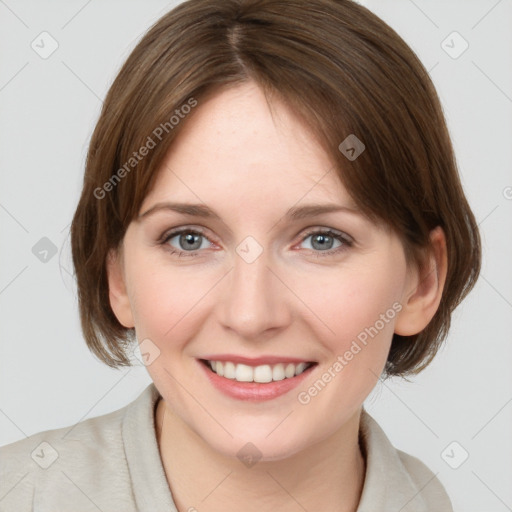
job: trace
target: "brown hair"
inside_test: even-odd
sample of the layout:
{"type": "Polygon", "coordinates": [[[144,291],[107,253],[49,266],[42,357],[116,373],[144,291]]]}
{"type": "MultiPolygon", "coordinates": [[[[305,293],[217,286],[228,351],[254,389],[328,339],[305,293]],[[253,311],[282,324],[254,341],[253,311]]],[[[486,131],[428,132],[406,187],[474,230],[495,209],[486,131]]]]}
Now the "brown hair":
{"type": "Polygon", "coordinates": [[[448,273],[439,308],[427,327],[415,336],[394,335],[386,367],[386,375],[416,374],[429,364],[449,330],[451,313],[475,284],[481,265],[480,233],[461,186],[454,153],[438,96],[427,72],[415,54],[394,30],[364,7],[350,0],[187,0],[166,14],[148,31],[125,62],[108,93],[90,143],[81,197],[71,225],[72,256],[75,268],[82,330],[90,350],[110,367],[131,365],[126,350],[133,340],[134,330],[123,327],[112,311],[109,300],[106,260],[109,249],[118,248],[130,222],[134,219],[175,136],[186,122],[186,113],[213,91],[254,79],[269,97],[276,96],[306,122],[334,163],[338,177],[362,210],[371,218],[388,224],[402,238],[407,257],[417,261],[429,246],[429,232],[440,225],[447,236],[448,273]],[[348,160],[337,146],[352,133],[365,144],[365,149],[356,160],[348,160]]]}

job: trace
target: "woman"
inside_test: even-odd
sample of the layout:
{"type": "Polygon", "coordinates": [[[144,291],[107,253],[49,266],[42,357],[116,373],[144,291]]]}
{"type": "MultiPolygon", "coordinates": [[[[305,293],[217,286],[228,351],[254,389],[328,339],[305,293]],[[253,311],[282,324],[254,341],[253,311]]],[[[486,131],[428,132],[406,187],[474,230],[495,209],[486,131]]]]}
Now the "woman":
{"type": "Polygon", "coordinates": [[[84,338],[94,354],[111,367],[127,366],[136,343],[153,382],[133,403],[115,412],[81,422],[73,427],[44,432],[2,448],[2,505],[5,510],[193,510],[452,511],[451,503],[440,481],[421,461],[394,448],[362,404],[381,376],[416,374],[429,364],[448,331],[452,311],[474,285],[480,269],[480,241],[477,226],[462,190],[447,128],[435,89],[418,58],[394,31],[365,8],[349,0],[284,1],[190,0],[179,5],[157,22],[129,56],[109,92],[90,144],[82,194],[72,223],[72,246],[84,338]]]}

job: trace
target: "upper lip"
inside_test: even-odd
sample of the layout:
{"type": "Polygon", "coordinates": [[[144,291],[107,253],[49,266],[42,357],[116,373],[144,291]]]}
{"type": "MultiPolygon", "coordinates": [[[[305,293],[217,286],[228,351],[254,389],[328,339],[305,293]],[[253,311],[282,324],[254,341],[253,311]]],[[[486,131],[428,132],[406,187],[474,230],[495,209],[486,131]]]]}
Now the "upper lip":
{"type": "Polygon", "coordinates": [[[203,359],[211,361],[220,361],[224,362],[229,361],[238,364],[244,364],[250,366],[258,366],[267,364],[270,365],[281,363],[291,363],[295,364],[304,363],[314,363],[315,361],[300,358],[283,356],[261,356],[256,358],[252,358],[230,354],[219,354],[215,355],[207,355],[202,358],[203,359]]]}

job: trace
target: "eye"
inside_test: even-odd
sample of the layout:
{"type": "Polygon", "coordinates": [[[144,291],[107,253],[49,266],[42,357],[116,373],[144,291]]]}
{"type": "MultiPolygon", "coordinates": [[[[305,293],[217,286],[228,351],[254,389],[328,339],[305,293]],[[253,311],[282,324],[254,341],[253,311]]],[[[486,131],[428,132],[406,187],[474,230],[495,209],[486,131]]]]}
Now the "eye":
{"type": "Polygon", "coordinates": [[[335,231],[331,229],[317,229],[306,234],[302,241],[302,243],[311,238],[310,246],[315,256],[326,256],[335,254],[340,252],[346,250],[354,244],[351,238],[343,233],[335,231]]]}
{"type": "MultiPolygon", "coordinates": [[[[202,249],[206,249],[213,244],[199,228],[193,228],[182,227],[163,234],[159,243],[161,245],[173,255],[177,255],[181,257],[199,256],[202,249]],[[173,239],[176,239],[172,244],[173,239]]],[[[342,232],[338,232],[331,229],[316,229],[307,233],[303,238],[301,243],[307,242],[305,241],[311,238],[310,247],[305,248],[315,256],[319,257],[333,255],[346,250],[354,244],[352,238],[342,232]]]]}
{"type": "Polygon", "coordinates": [[[165,246],[169,250],[171,254],[188,257],[191,256],[197,256],[200,249],[208,248],[208,244],[212,245],[201,230],[188,228],[181,228],[164,234],[162,239],[159,243],[165,246]],[[173,239],[176,239],[175,245],[170,244],[173,239]],[[206,242],[206,246],[202,245],[206,242]]]}

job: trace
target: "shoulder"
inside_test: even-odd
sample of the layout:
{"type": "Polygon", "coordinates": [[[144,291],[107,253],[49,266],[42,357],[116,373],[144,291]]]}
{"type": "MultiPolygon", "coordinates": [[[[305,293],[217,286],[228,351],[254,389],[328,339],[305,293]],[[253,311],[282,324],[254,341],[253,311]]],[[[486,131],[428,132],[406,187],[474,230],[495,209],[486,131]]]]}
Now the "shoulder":
{"type": "Polygon", "coordinates": [[[427,510],[436,510],[445,512],[453,512],[452,504],[444,487],[433,471],[420,460],[416,457],[400,450],[396,450],[398,456],[405,470],[416,487],[421,494],[423,500],[427,506],[427,510]]]}
{"type": "Polygon", "coordinates": [[[66,506],[75,511],[90,510],[92,503],[103,504],[107,507],[101,509],[107,511],[110,503],[126,506],[123,510],[134,510],[130,505],[131,499],[130,481],[123,441],[123,421],[126,414],[134,405],[137,400],[113,412],[88,419],[70,426],[37,433],[16,442],[0,447],[0,512],[35,510],[38,504],[46,510],[50,504],[61,510],[66,506]],[[107,493],[112,497],[106,498],[107,493]]]}
{"type": "Polygon", "coordinates": [[[361,448],[365,451],[366,465],[365,481],[359,507],[357,512],[369,512],[385,505],[385,510],[400,510],[404,512],[453,512],[451,502],[443,486],[435,473],[424,464],[421,460],[394,447],[378,423],[363,409],[360,424],[360,436],[361,448]]]}
{"type": "Polygon", "coordinates": [[[35,463],[37,467],[48,468],[71,451],[77,455],[87,455],[94,451],[102,451],[101,447],[110,452],[115,446],[119,436],[121,422],[125,407],[110,413],[85,420],[76,424],[65,427],[39,432],[7,445],[0,447],[1,460],[0,471],[2,472],[16,468],[30,469],[35,463]]]}

